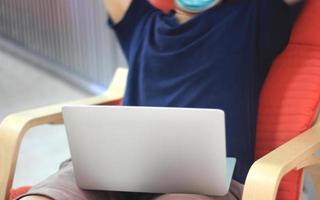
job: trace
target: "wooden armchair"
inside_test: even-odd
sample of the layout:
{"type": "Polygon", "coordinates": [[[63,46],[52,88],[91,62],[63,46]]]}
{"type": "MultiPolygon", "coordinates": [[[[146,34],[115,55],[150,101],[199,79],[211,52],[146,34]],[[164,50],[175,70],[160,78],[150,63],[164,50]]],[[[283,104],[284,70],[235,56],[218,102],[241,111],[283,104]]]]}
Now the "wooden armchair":
{"type": "Polygon", "coordinates": [[[320,25],[318,20],[320,16],[320,0],[307,0],[303,10],[297,21],[293,30],[289,44],[286,50],[275,60],[262,89],[260,101],[257,127],[256,144],[255,152],[257,160],[252,167],[249,173],[245,184],[244,199],[251,199],[264,200],[268,199],[289,200],[296,200],[300,199],[303,179],[303,169],[309,171],[314,181],[318,194],[317,199],[320,199],[320,159],[316,153],[319,149],[320,131],[319,113],[320,105],[320,25]]]}
{"type": "MultiPolygon", "coordinates": [[[[318,191],[320,191],[320,170],[319,166],[320,162],[319,158],[315,156],[314,152],[320,148],[320,119],[314,126],[298,136],[255,162],[250,171],[245,185],[245,189],[243,199],[248,200],[275,200],[280,181],[285,174],[292,170],[305,168],[310,170],[315,181],[318,191]]],[[[61,109],[64,104],[104,105],[109,104],[110,105],[118,104],[123,96],[126,81],[127,69],[118,69],[109,90],[104,95],[66,103],[40,108],[19,113],[8,116],[0,125],[0,200],[4,200],[8,199],[8,195],[12,185],[19,148],[22,139],[25,134],[30,128],[44,124],[59,124],[63,123],[61,109]]]]}
{"type": "MultiPolygon", "coordinates": [[[[261,96],[256,139],[256,156],[257,160],[253,165],[246,180],[243,198],[245,200],[296,200],[300,199],[302,180],[303,169],[308,170],[312,176],[317,190],[320,194],[320,161],[315,152],[320,149],[320,122],[315,120],[319,113],[320,95],[320,24],[318,20],[320,16],[320,0],[308,0],[304,10],[295,28],[289,45],[285,52],[275,61],[264,86],[261,96]]],[[[61,112],[62,104],[56,105],[23,112],[8,116],[0,125],[0,200],[6,200],[11,188],[20,144],[26,132],[32,127],[44,124],[52,124],[63,123],[61,112]]],[[[126,69],[119,69],[116,74],[114,80],[109,89],[104,95],[67,103],[68,104],[103,105],[119,103],[124,94],[127,73],[126,69]]],[[[317,199],[320,199],[319,193],[317,199]]]]}

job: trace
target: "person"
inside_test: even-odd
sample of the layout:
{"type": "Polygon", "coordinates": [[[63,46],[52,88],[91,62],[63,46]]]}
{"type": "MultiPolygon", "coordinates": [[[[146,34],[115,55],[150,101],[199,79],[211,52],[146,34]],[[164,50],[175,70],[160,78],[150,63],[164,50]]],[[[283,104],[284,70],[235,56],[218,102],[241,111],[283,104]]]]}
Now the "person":
{"type": "Polygon", "coordinates": [[[61,166],[60,171],[33,188],[26,194],[19,198],[23,200],[45,200],[49,199],[60,200],[74,199],[81,200],[152,200],[182,200],[201,199],[206,200],[221,199],[226,200],[241,199],[244,181],[254,158],[255,129],[259,92],[270,66],[277,55],[286,47],[294,22],[304,2],[296,0],[175,0],[176,8],[172,11],[166,14],[157,9],[146,0],[105,0],[105,7],[110,17],[109,24],[114,30],[129,64],[128,82],[123,104],[134,106],[162,106],[175,107],[218,108],[224,110],[226,115],[227,152],[228,156],[237,158],[237,165],[229,193],[222,197],[212,197],[194,194],[150,194],[103,191],[88,191],[79,189],[75,183],[71,160],[64,162],[61,166]]]}

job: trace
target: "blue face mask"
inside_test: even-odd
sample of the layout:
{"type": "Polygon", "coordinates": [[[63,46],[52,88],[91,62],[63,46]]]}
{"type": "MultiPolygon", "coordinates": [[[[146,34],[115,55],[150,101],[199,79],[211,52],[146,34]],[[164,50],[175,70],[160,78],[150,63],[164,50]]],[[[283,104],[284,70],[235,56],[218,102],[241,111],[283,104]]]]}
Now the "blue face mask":
{"type": "Polygon", "coordinates": [[[199,13],[209,9],[217,4],[217,0],[175,0],[178,7],[183,10],[188,12],[195,13],[199,13]]]}

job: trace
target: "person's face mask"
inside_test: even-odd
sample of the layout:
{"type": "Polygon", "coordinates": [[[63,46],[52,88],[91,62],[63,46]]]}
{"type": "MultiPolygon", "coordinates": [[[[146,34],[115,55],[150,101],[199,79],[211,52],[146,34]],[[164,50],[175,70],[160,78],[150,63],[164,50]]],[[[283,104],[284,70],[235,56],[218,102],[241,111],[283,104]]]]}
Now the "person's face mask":
{"type": "Polygon", "coordinates": [[[192,13],[199,13],[209,9],[216,5],[221,0],[175,0],[176,4],[181,10],[192,13]]]}

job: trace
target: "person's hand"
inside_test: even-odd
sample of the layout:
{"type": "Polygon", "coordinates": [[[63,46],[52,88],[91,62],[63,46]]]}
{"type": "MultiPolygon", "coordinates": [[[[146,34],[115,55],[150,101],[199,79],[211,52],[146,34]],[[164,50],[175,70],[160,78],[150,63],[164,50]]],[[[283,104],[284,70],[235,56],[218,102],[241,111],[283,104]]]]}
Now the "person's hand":
{"type": "Polygon", "coordinates": [[[104,0],[105,7],[109,15],[114,23],[116,23],[120,22],[123,17],[128,9],[132,1],[133,0],[104,0]]]}

